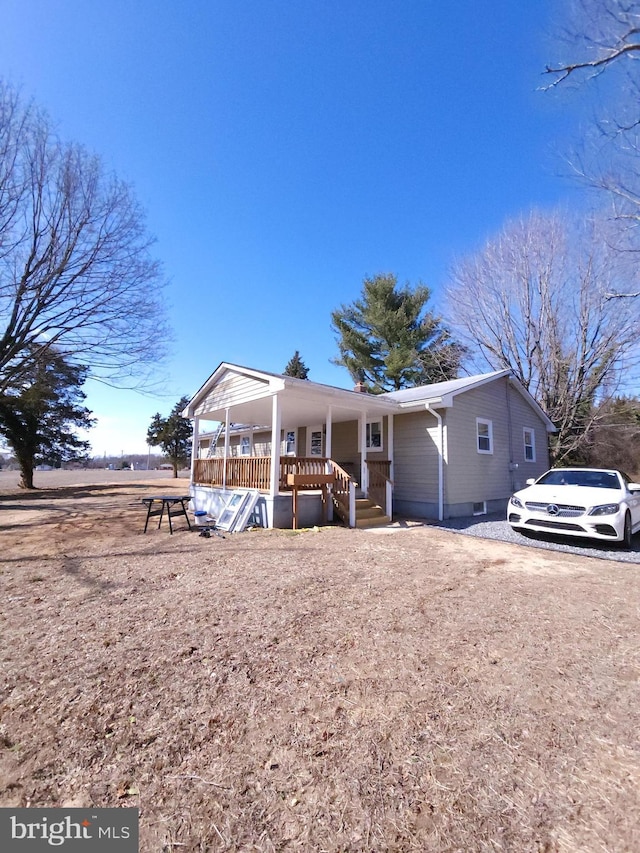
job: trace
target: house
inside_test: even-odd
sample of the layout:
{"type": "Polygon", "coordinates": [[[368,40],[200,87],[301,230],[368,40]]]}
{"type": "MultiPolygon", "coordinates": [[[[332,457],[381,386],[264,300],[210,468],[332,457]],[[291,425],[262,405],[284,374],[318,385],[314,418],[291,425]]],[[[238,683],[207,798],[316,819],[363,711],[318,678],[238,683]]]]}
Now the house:
{"type": "Polygon", "coordinates": [[[196,506],[217,516],[231,489],[250,488],[260,491],[260,511],[266,527],[292,527],[292,491],[297,491],[298,525],[320,524],[324,512],[336,513],[349,527],[387,521],[393,516],[440,519],[503,510],[511,493],[548,468],[548,435],[555,427],[524,387],[506,370],[377,395],[340,388],[222,362],[195,395],[182,414],[194,421],[191,486],[196,506]],[[331,478],[328,507],[324,506],[321,483],[331,478]],[[205,430],[207,422],[217,423],[214,432],[205,430]]]}

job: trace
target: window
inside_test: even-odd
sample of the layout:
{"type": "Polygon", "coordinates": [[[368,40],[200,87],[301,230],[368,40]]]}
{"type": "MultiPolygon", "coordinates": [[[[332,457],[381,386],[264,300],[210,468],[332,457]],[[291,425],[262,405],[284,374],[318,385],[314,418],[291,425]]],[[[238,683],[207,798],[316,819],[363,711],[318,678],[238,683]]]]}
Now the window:
{"type": "Polygon", "coordinates": [[[486,501],[482,501],[478,502],[473,502],[473,515],[476,516],[483,515],[487,514],[487,510],[486,501]]]}
{"type": "Polygon", "coordinates": [[[493,448],[492,421],[480,418],[476,418],[477,440],[477,452],[481,454],[493,454],[493,448]]]}
{"type": "Polygon", "coordinates": [[[370,450],[382,450],[382,425],[381,421],[374,421],[366,423],[366,448],[370,450]]]}
{"type": "Polygon", "coordinates": [[[241,436],[240,451],[240,456],[249,456],[251,453],[250,442],[250,438],[247,434],[247,436],[241,436]]]}
{"type": "Polygon", "coordinates": [[[323,433],[321,427],[309,429],[309,436],[308,440],[309,446],[309,456],[322,456],[323,438],[323,433]]]}
{"type": "Polygon", "coordinates": [[[535,445],[535,433],[533,429],[524,427],[523,432],[524,456],[526,462],[536,462],[535,445]]]}
{"type": "Polygon", "coordinates": [[[296,455],[296,435],[295,431],[286,431],[284,437],[284,455],[296,455]]]}

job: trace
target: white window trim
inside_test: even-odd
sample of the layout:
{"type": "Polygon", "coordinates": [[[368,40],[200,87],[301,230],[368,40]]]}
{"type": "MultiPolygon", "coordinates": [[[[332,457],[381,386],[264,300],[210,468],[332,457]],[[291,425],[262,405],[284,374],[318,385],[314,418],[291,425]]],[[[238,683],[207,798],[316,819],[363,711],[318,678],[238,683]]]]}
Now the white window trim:
{"type": "Polygon", "coordinates": [[[365,436],[366,450],[369,452],[381,452],[384,448],[384,442],[383,423],[382,419],[377,419],[366,422],[365,436]],[[380,446],[370,446],[367,436],[367,431],[371,436],[371,432],[370,428],[372,424],[379,424],[380,428],[380,446]]]}
{"type": "Polygon", "coordinates": [[[240,438],[239,451],[239,456],[242,457],[252,456],[251,437],[250,432],[245,434],[241,434],[240,438]],[[248,452],[244,452],[246,446],[248,452]],[[247,444],[243,444],[246,440],[247,444]]]}
{"type": "MultiPolygon", "coordinates": [[[[493,455],[493,428],[492,421],[484,418],[476,418],[476,449],[478,454],[487,455],[493,455]],[[484,449],[480,448],[480,438],[481,438],[479,430],[480,425],[487,426],[488,428],[489,449],[484,449]]],[[[488,436],[483,436],[481,437],[485,438],[488,436]]]]}
{"type": "Polygon", "coordinates": [[[324,437],[322,425],[307,428],[307,457],[316,456],[321,457],[323,456],[324,442],[324,437]],[[312,453],[312,436],[313,432],[321,434],[321,446],[320,453],[312,453]]]}
{"type": "Polygon", "coordinates": [[[530,463],[536,463],[536,454],[535,431],[533,428],[523,427],[523,449],[524,461],[530,463]],[[527,447],[531,447],[532,451],[532,458],[527,458],[527,447]],[[526,433],[530,433],[531,441],[530,445],[526,442],[526,433]]]}
{"type": "Polygon", "coordinates": [[[283,435],[281,451],[281,455],[290,456],[296,456],[297,446],[297,430],[287,429],[283,429],[283,435]],[[287,437],[289,433],[293,435],[293,449],[289,451],[288,449],[287,451],[288,441],[287,437]]]}

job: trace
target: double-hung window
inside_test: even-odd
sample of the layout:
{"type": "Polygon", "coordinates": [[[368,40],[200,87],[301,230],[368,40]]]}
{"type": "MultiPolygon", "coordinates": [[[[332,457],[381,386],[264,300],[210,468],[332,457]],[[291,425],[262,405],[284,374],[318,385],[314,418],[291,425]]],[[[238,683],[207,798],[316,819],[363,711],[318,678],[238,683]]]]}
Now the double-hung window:
{"type": "Polygon", "coordinates": [[[524,459],[528,462],[536,462],[535,443],[535,432],[533,429],[524,427],[523,431],[524,459]]]}
{"type": "Polygon", "coordinates": [[[493,421],[481,418],[476,418],[476,428],[477,452],[480,454],[493,454],[493,437],[492,422],[493,421]]]}
{"type": "Polygon", "coordinates": [[[323,432],[322,427],[313,427],[308,432],[308,454],[311,456],[322,456],[323,448],[323,432]]]}
{"type": "Polygon", "coordinates": [[[296,455],[296,432],[287,430],[284,434],[284,455],[296,455]]]}
{"type": "Polygon", "coordinates": [[[381,421],[371,421],[366,423],[366,448],[369,450],[382,450],[382,425],[381,421]]]}

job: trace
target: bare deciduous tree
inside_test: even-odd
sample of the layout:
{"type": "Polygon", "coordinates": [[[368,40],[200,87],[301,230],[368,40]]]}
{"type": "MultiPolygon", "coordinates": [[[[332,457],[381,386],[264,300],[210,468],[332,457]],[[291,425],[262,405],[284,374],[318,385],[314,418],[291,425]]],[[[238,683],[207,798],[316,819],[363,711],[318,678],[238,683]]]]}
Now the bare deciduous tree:
{"type": "MultiPolygon", "coordinates": [[[[573,174],[587,186],[605,191],[611,207],[610,217],[619,226],[608,234],[612,247],[619,251],[637,253],[640,246],[637,233],[640,217],[640,4],[635,0],[574,0],[567,5],[568,20],[561,39],[563,58],[547,67],[546,72],[552,80],[547,89],[572,82],[585,84],[590,97],[591,121],[581,130],[580,141],[568,158],[573,174]]],[[[640,291],[612,289],[608,298],[633,297],[640,296],[640,291]]]]}
{"type": "MultiPolygon", "coordinates": [[[[640,56],[640,4],[634,0],[574,0],[570,8],[566,42],[577,51],[576,59],[550,64],[545,71],[554,78],[550,86],[556,86],[571,76],[593,77],[601,74],[611,66],[632,60],[640,56]]],[[[632,70],[627,66],[624,71],[632,70]]]]}
{"type": "Polygon", "coordinates": [[[163,281],[159,265],[150,255],[152,241],[145,229],[143,214],[128,185],[105,172],[99,159],[78,145],[63,143],[53,131],[47,116],[32,105],[25,105],[16,91],[0,80],[0,391],[17,385],[33,359],[44,358],[51,347],[71,363],[79,362],[89,367],[91,376],[117,381],[134,376],[145,366],[156,364],[166,339],[161,296],[163,281]]]}
{"type": "Polygon", "coordinates": [[[639,307],[632,301],[611,301],[606,294],[617,287],[621,256],[611,249],[601,230],[606,226],[593,220],[583,227],[571,227],[564,216],[533,213],[526,218],[507,224],[500,234],[487,242],[482,250],[454,264],[448,292],[452,327],[468,342],[479,363],[494,369],[510,368],[558,427],[553,447],[556,462],[567,458],[581,446],[595,418],[595,402],[615,393],[626,378],[637,353],[639,307]]]}

